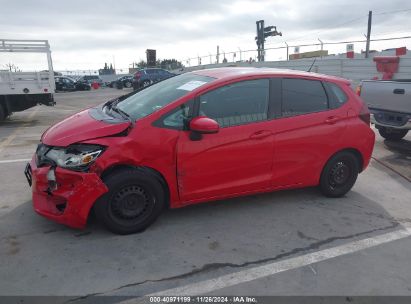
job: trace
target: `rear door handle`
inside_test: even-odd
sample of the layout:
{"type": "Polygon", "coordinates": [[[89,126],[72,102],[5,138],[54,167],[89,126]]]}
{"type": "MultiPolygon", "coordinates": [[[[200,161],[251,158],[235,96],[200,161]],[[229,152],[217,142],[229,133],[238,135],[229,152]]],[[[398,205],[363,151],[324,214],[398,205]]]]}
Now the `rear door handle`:
{"type": "Polygon", "coordinates": [[[393,92],[395,94],[405,94],[405,90],[403,89],[394,89],[393,92]]]}
{"type": "Polygon", "coordinates": [[[267,130],[261,130],[256,132],[251,135],[250,136],[251,139],[262,139],[272,135],[272,132],[267,130]]]}
{"type": "Polygon", "coordinates": [[[325,123],[330,124],[334,124],[339,120],[341,119],[337,116],[332,116],[328,117],[325,121],[325,123]]]}

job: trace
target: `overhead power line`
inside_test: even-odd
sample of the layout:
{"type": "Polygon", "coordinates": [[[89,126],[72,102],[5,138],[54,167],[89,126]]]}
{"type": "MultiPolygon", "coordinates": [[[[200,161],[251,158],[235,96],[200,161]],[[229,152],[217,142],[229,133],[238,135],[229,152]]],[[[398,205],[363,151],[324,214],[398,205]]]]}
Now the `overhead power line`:
{"type": "Polygon", "coordinates": [[[374,15],[383,15],[397,13],[407,12],[411,11],[411,8],[407,9],[403,9],[390,11],[386,11],[377,13],[374,13],[374,15]]]}

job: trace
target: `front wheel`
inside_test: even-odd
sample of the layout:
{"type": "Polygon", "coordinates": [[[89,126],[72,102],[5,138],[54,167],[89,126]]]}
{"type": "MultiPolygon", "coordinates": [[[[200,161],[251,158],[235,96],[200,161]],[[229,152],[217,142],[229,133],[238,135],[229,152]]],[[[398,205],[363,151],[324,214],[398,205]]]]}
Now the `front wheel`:
{"type": "Polygon", "coordinates": [[[388,140],[397,141],[401,140],[404,136],[405,137],[408,132],[408,130],[404,129],[396,129],[383,127],[379,127],[378,130],[380,135],[386,139],[388,140]]]}
{"type": "Polygon", "coordinates": [[[146,80],[142,82],[142,87],[144,88],[150,85],[152,83],[148,80],[146,80]]]}
{"type": "Polygon", "coordinates": [[[325,166],[321,175],[320,182],[320,188],[322,192],[325,196],[332,197],[340,197],[347,193],[353,186],[356,181],[359,171],[359,163],[355,155],[349,152],[340,152],[332,157],[325,166]]]}
{"type": "Polygon", "coordinates": [[[165,204],[165,192],[159,180],[154,175],[139,169],[127,169],[117,171],[107,176],[104,181],[107,186],[109,191],[98,200],[95,205],[95,212],[98,219],[111,231],[118,234],[129,234],[143,231],[155,221],[162,211],[165,204]]]}
{"type": "Polygon", "coordinates": [[[132,87],[132,83],[128,81],[126,82],[125,83],[125,87],[127,88],[131,88],[132,87]]]}

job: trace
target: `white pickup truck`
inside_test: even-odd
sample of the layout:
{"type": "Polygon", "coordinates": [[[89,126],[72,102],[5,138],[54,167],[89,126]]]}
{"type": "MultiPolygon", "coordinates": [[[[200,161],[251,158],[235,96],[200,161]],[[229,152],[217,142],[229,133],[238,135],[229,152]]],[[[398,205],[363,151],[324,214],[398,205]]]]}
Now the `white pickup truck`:
{"type": "Polygon", "coordinates": [[[411,80],[392,80],[388,81],[374,80],[363,80],[357,90],[357,92],[368,105],[371,115],[371,121],[378,130],[381,136],[390,140],[401,140],[408,132],[411,128],[411,80]]]}
{"type": "Polygon", "coordinates": [[[0,71],[0,122],[14,112],[22,111],[40,104],[51,106],[55,104],[53,94],[55,90],[54,73],[52,63],[50,47],[47,40],[12,40],[0,39],[0,53],[5,53],[9,52],[16,53],[47,53],[48,71],[25,72],[0,71]]]}

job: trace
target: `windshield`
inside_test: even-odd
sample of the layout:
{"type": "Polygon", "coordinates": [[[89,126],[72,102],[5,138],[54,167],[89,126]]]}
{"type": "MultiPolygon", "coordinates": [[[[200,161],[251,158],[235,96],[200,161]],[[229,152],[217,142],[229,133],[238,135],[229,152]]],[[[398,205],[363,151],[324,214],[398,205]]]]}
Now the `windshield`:
{"type": "Polygon", "coordinates": [[[129,115],[134,120],[142,118],[160,109],[197,88],[214,80],[215,78],[188,73],[173,77],[151,86],[121,101],[117,105],[118,108],[129,115]]]}

